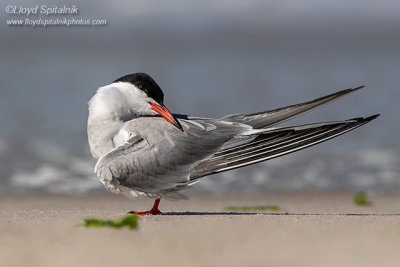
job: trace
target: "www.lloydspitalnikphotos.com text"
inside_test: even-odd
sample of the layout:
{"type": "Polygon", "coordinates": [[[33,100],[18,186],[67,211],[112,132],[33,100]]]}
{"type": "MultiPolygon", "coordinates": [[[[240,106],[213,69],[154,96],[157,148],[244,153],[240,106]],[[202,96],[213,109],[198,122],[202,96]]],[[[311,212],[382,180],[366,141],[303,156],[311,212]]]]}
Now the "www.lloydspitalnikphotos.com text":
{"type": "Polygon", "coordinates": [[[103,26],[108,25],[108,21],[105,19],[99,19],[77,18],[80,14],[80,9],[75,5],[68,6],[64,5],[61,6],[55,5],[50,6],[46,5],[24,6],[22,5],[7,5],[4,12],[10,17],[6,20],[7,26],[21,27],[25,26],[32,27],[62,26],[66,27],[75,26],[103,26]]]}

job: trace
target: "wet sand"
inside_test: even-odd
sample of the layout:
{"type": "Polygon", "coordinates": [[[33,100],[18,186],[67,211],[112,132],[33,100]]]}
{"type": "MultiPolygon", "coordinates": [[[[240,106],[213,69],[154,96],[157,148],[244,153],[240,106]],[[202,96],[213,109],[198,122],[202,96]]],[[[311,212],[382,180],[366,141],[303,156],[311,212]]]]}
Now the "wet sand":
{"type": "Polygon", "coordinates": [[[112,193],[80,195],[0,195],[0,266],[206,266],[400,266],[400,194],[370,194],[369,198],[374,204],[369,207],[358,207],[352,201],[353,193],[317,192],[293,192],[289,193],[275,192],[248,194],[223,193],[217,194],[188,192],[189,200],[179,201],[161,201],[160,209],[167,213],[163,215],[142,217],[137,231],[102,228],[83,228],[75,225],[82,223],[84,218],[113,219],[123,216],[130,210],[140,210],[150,208],[153,201],[144,199],[130,200],[112,193]],[[281,211],[246,214],[226,211],[224,207],[233,205],[280,205],[281,211]]]}

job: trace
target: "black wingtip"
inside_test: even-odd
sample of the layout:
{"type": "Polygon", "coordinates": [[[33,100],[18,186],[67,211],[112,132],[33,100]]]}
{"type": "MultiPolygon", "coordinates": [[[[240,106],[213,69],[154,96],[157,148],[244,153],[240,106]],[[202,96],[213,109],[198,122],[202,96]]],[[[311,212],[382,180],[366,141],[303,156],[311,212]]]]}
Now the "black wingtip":
{"type": "Polygon", "coordinates": [[[375,119],[381,115],[379,114],[374,114],[374,115],[367,117],[358,117],[350,119],[345,120],[347,121],[363,121],[368,122],[375,119]]]}
{"type": "Polygon", "coordinates": [[[365,87],[365,85],[361,85],[361,86],[354,88],[343,89],[343,90],[337,92],[320,98],[316,99],[317,100],[318,100],[329,97],[333,97],[338,98],[348,94],[352,93],[361,89],[365,87]]]}
{"type": "Polygon", "coordinates": [[[343,92],[348,92],[348,93],[352,92],[357,91],[366,87],[365,85],[363,85],[353,88],[351,88],[343,90],[343,92]]]}
{"type": "Polygon", "coordinates": [[[359,90],[366,87],[365,85],[361,85],[361,86],[351,89],[353,90],[359,90]]]}
{"type": "Polygon", "coordinates": [[[382,114],[376,114],[371,116],[370,116],[366,118],[365,119],[365,120],[370,121],[375,119],[381,115],[382,114]]]}

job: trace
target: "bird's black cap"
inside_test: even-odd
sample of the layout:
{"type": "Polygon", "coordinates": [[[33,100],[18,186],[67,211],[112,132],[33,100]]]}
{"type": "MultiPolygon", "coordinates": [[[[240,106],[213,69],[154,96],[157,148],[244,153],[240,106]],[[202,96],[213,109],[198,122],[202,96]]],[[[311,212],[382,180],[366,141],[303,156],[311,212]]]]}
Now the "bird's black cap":
{"type": "Polygon", "coordinates": [[[152,98],[158,103],[162,105],[163,105],[164,95],[161,89],[158,85],[148,74],[144,73],[136,73],[127,75],[121,77],[114,81],[114,83],[117,82],[127,82],[131,83],[137,87],[139,89],[145,92],[148,96],[152,98]]]}

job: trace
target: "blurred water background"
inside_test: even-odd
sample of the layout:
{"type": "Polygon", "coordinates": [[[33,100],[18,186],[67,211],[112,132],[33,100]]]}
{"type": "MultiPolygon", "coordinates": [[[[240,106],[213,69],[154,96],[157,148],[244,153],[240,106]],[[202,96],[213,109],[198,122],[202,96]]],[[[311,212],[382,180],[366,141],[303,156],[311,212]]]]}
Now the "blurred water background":
{"type": "Polygon", "coordinates": [[[400,1],[307,1],[303,0],[267,1],[162,1],[57,1],[57,5],[77,5],[80,14],[66,17],[106,19],[109,25],[96,27],[9,27],[5,20],[19,16],[5,14],[4,9],[8,4],[25,6],[54,5],[54,1],[2,1],[0,21],[0,68],[0,193],[43,192],[84,192],[104,189],[93,173],[95,163],[90,156],[86,134],[87,102],[99,86],[105,85],[123,75],[136,72],[148,72],[164,90],[166,105],[174,112],[199,116],[218,117],[233,113],[246,113],[270,109],[313,99],[346,88],[367,85],[365,89],[286,124],[294,124],[343,119],[382,113],[380,118],[348,134],[304,151],[241,169],[205,178],[193,190],[230,191],[295,190],[400,190],[399,120],[400,74],[400,1]]]}

